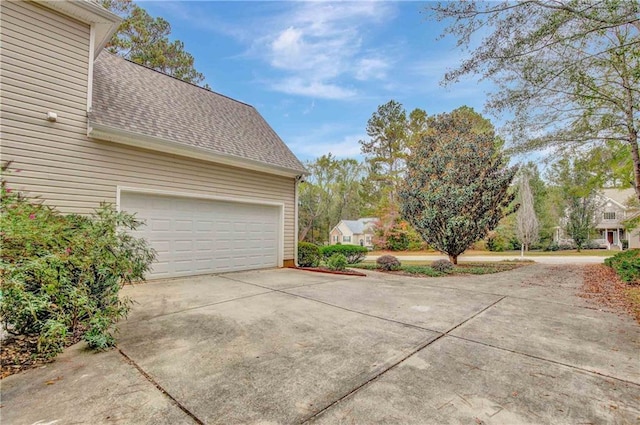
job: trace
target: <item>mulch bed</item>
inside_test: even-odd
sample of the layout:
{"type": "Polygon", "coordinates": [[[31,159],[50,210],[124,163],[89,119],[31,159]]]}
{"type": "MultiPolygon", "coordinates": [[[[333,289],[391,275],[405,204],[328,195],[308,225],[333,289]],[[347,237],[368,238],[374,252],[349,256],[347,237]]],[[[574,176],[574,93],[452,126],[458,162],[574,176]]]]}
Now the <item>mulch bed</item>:
{"type": "Polygon", "coordinates": [[[360,276],[362,277],[367,275],[364,273],[349,269],[343,271],[333,270],[323,267],[297,267],[297,269],[307,271],[323,273],[341,275],[360,276]]]}
{"type": "MultiPolygon", "coordinates": [[[[48,359],[37,355],[37,349],[38,335],[8,335],[0,344],[0,379],[1,379],[28,369],[36,368],[45,364],[53,362],[54,359],[48,359]]],[[[77,332],[73,335],[70,335],[65,343],[65,347],[70,346],[82,340],[83,332],[77,332]]]]}
{"type": "Polygon", "coordinates": [[[585,265],[584,274],[584,282],[582,290],[579,296],[589,300],[601,306],[630,315],[640,324],[640,286],[635,286],[627,284],[621,281],[613,269],[601,264],[585,265]]]}

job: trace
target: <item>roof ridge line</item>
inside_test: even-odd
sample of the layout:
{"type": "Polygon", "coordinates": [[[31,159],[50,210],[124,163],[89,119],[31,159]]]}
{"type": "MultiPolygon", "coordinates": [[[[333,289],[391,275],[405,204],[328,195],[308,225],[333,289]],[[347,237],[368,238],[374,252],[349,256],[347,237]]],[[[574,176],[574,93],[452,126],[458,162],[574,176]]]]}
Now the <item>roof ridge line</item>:
{"type": "Polygon", "coordinates": [[[117,58],[121,59],[127,62],[132,64],[149,70],[178,81],[179,82],[190,85],[214,94],[255,109],[254,105],[247,103],[210,89],[197,85],[197,84],[182,80],[176,77],[163,72],[142,64],[140,64],[122,56],[109,52],[106,48],[100,53],[105,53],[117,58]]]}

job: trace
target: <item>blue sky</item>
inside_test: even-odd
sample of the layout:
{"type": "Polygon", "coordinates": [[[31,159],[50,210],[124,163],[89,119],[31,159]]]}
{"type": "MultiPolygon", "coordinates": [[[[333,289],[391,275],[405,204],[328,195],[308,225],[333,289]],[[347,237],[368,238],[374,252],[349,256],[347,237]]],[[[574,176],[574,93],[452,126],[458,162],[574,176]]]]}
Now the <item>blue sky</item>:
{"type": "Polygon", "coordinates": [[[449,111],[465,104],[481,112],[491,84],[472,78],[449,87],[442,87],[439,82],[446,70],[455,67],[463,56],[452,39],[437,40],[445,24],[426,19],[424,2],[263,2],[259,1],[209,2],[146,2],[139,2],[151,15],[166,18],[172,24],[172,37],[184,41],[186,50],[196,58],[196,68],[206,76],[206,81],[215,91],[255,106],[298,157],[305,162],[330,152],[339,157],[361,157],[358,140],[367,138],[366,123],[378,106],[392,99],[402,102],[408,112],[418,106],[431,114],[449,111]]]}

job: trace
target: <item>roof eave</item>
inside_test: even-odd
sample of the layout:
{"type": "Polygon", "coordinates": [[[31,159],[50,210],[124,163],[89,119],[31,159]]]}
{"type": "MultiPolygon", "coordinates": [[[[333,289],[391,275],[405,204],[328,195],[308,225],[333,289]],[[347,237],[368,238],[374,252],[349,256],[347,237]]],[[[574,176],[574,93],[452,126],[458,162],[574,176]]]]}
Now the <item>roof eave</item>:
{"type": "Polygon", "coordinates": [[[39,3],[82,22],[92,25],[95,29],[95,38],[93,55],[94,59],[100,53],[117,29],[123,18],[113,13],[100,5],[89,0],[64,1],[54,0],[35,0],[39,3]]]}
{"type": "Polygon", "coordinates": [[[235,167],[292,178],[307,174],[306,171],[288,168],[226,154],[217,153],[207,149],[190,146],[164,139],[124,130],[106,125],[89,122],[87,135],[95,139],[113,142],[150,150],[192,158],[235,167]]]}

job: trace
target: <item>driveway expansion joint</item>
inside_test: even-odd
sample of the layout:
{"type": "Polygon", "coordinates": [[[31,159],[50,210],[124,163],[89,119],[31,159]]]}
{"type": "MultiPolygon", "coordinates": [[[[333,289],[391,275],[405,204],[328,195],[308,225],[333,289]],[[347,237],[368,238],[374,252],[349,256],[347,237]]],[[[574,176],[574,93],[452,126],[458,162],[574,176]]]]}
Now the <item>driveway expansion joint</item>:
{"type": "Polygon", "coordinates": [[[314,286],[331,283],[338,281],[344,281],[349,279],[345,277],[335,279],[331,279],[326,281],[319,282],[288,287],[283,289],[278,289],[269,287],[255,283],[246,281],[239,279],[234,279],[227,276],[221,275],[218,277],[224,278],[231,281],[255,286],[273,291],[281,292],[285,289],[290,290],[288,289],[293,289],[314,286]]]}
{"type": "MultiPolygon", "coordinates": [[[[538,298],[531,298],[506,294],[502,294],[498,293],[458,287],[453,286],[431,285],[427,284],[415,285],[413,286],[422,287],[426,287],[436,289],[445,289],[463,292],[468,292],[486,295],[501,296],[520,300],[531,301],[542,303],[556,304],[559,305],[580,308],[590,310],[615,312],[615,310],[592,306],[555,301],[546,299],[542,300],[538,298]]],[[[390,280],[388,282],[399,284],[406,285],[406,281],[398,280],[390,280]]],[[[421,277],[408,276],[411,279],[426,279],[421,277]]]]}
{"type": "Polygon", "coordinates": [[[531,354],[526,353],[502,347],[460,336],[454,335],[447,335],[445,336],[481,345],[498,350],[546,362],[579,371],[585,373],[595,375],[599,377],[613,380],[634,386],[640,388],[640,382],[631,381],[616,377],[592,370],[587,369],[566,363],[531,354]]]}
{"type": "MultiPolygon", "coordinates": [[[[449,336],[449,333],[488,310],[508,296],[501,296],[500,298],[451,328],[445,332],[441,332],[424,328],[417,326],[379,317],[356,311],[353,312],[388,321],[401,324],[412,327],[438,333],[439,335],[432,339],[430,339],[421,344],[409,353],[396,362],[381,371],[371,378],[355,387],[345,394],[332,402],[314,414],[301,421],[300,424],[306,424],[318,417],[333,407],[370,384],[375,382],[378,378],[390,371],[408,359],[442,338],[449,336]]],[[[328,304],[321,301],[313,300],[326,304],[328,304]]],[[[353,311],[344,308],[342,308],[348,311],[353,311]]]]}
{"type": "Polygon", "coordinates": [[[126,354],[118,347],[118,352],[124,357],[125,361],[136,369],[142,376],[159,390],[163,395],[169,399],[171,403],[177,407],[192,419],[196,424],[201,425],[205,425],[205,423],[201,420],[193,413],[189,410],[167,391],[156,381],[140,366],[131,358],[126,354]]]}
{"type": "Polygon", "coordinates": [[[441,334],[431,339],[431,338],[420,344],[413,350],[409,353],[379,372],[369,379],[350,390],[315,413],[300,421],[299,424],[307,424],[323,414],[333,407],[370,384],[375,382],[379,378],[417,353],[447,335],[441,333],[439,333],[441,334]]]}
{"type": "Polygon", "coordinates": [[[177,314],[189,311],[197,310],[203,308],[235,301],[242,300],[254,297],[268,294],[275,291],[271,290],[267,291],[243,296],[229,299],[206,304],[200,305],[194,307],[190,307],[179,310],[144,318],[131,320],[131,323],[142,321],[147,321],[159,318],[177,314]]]}

